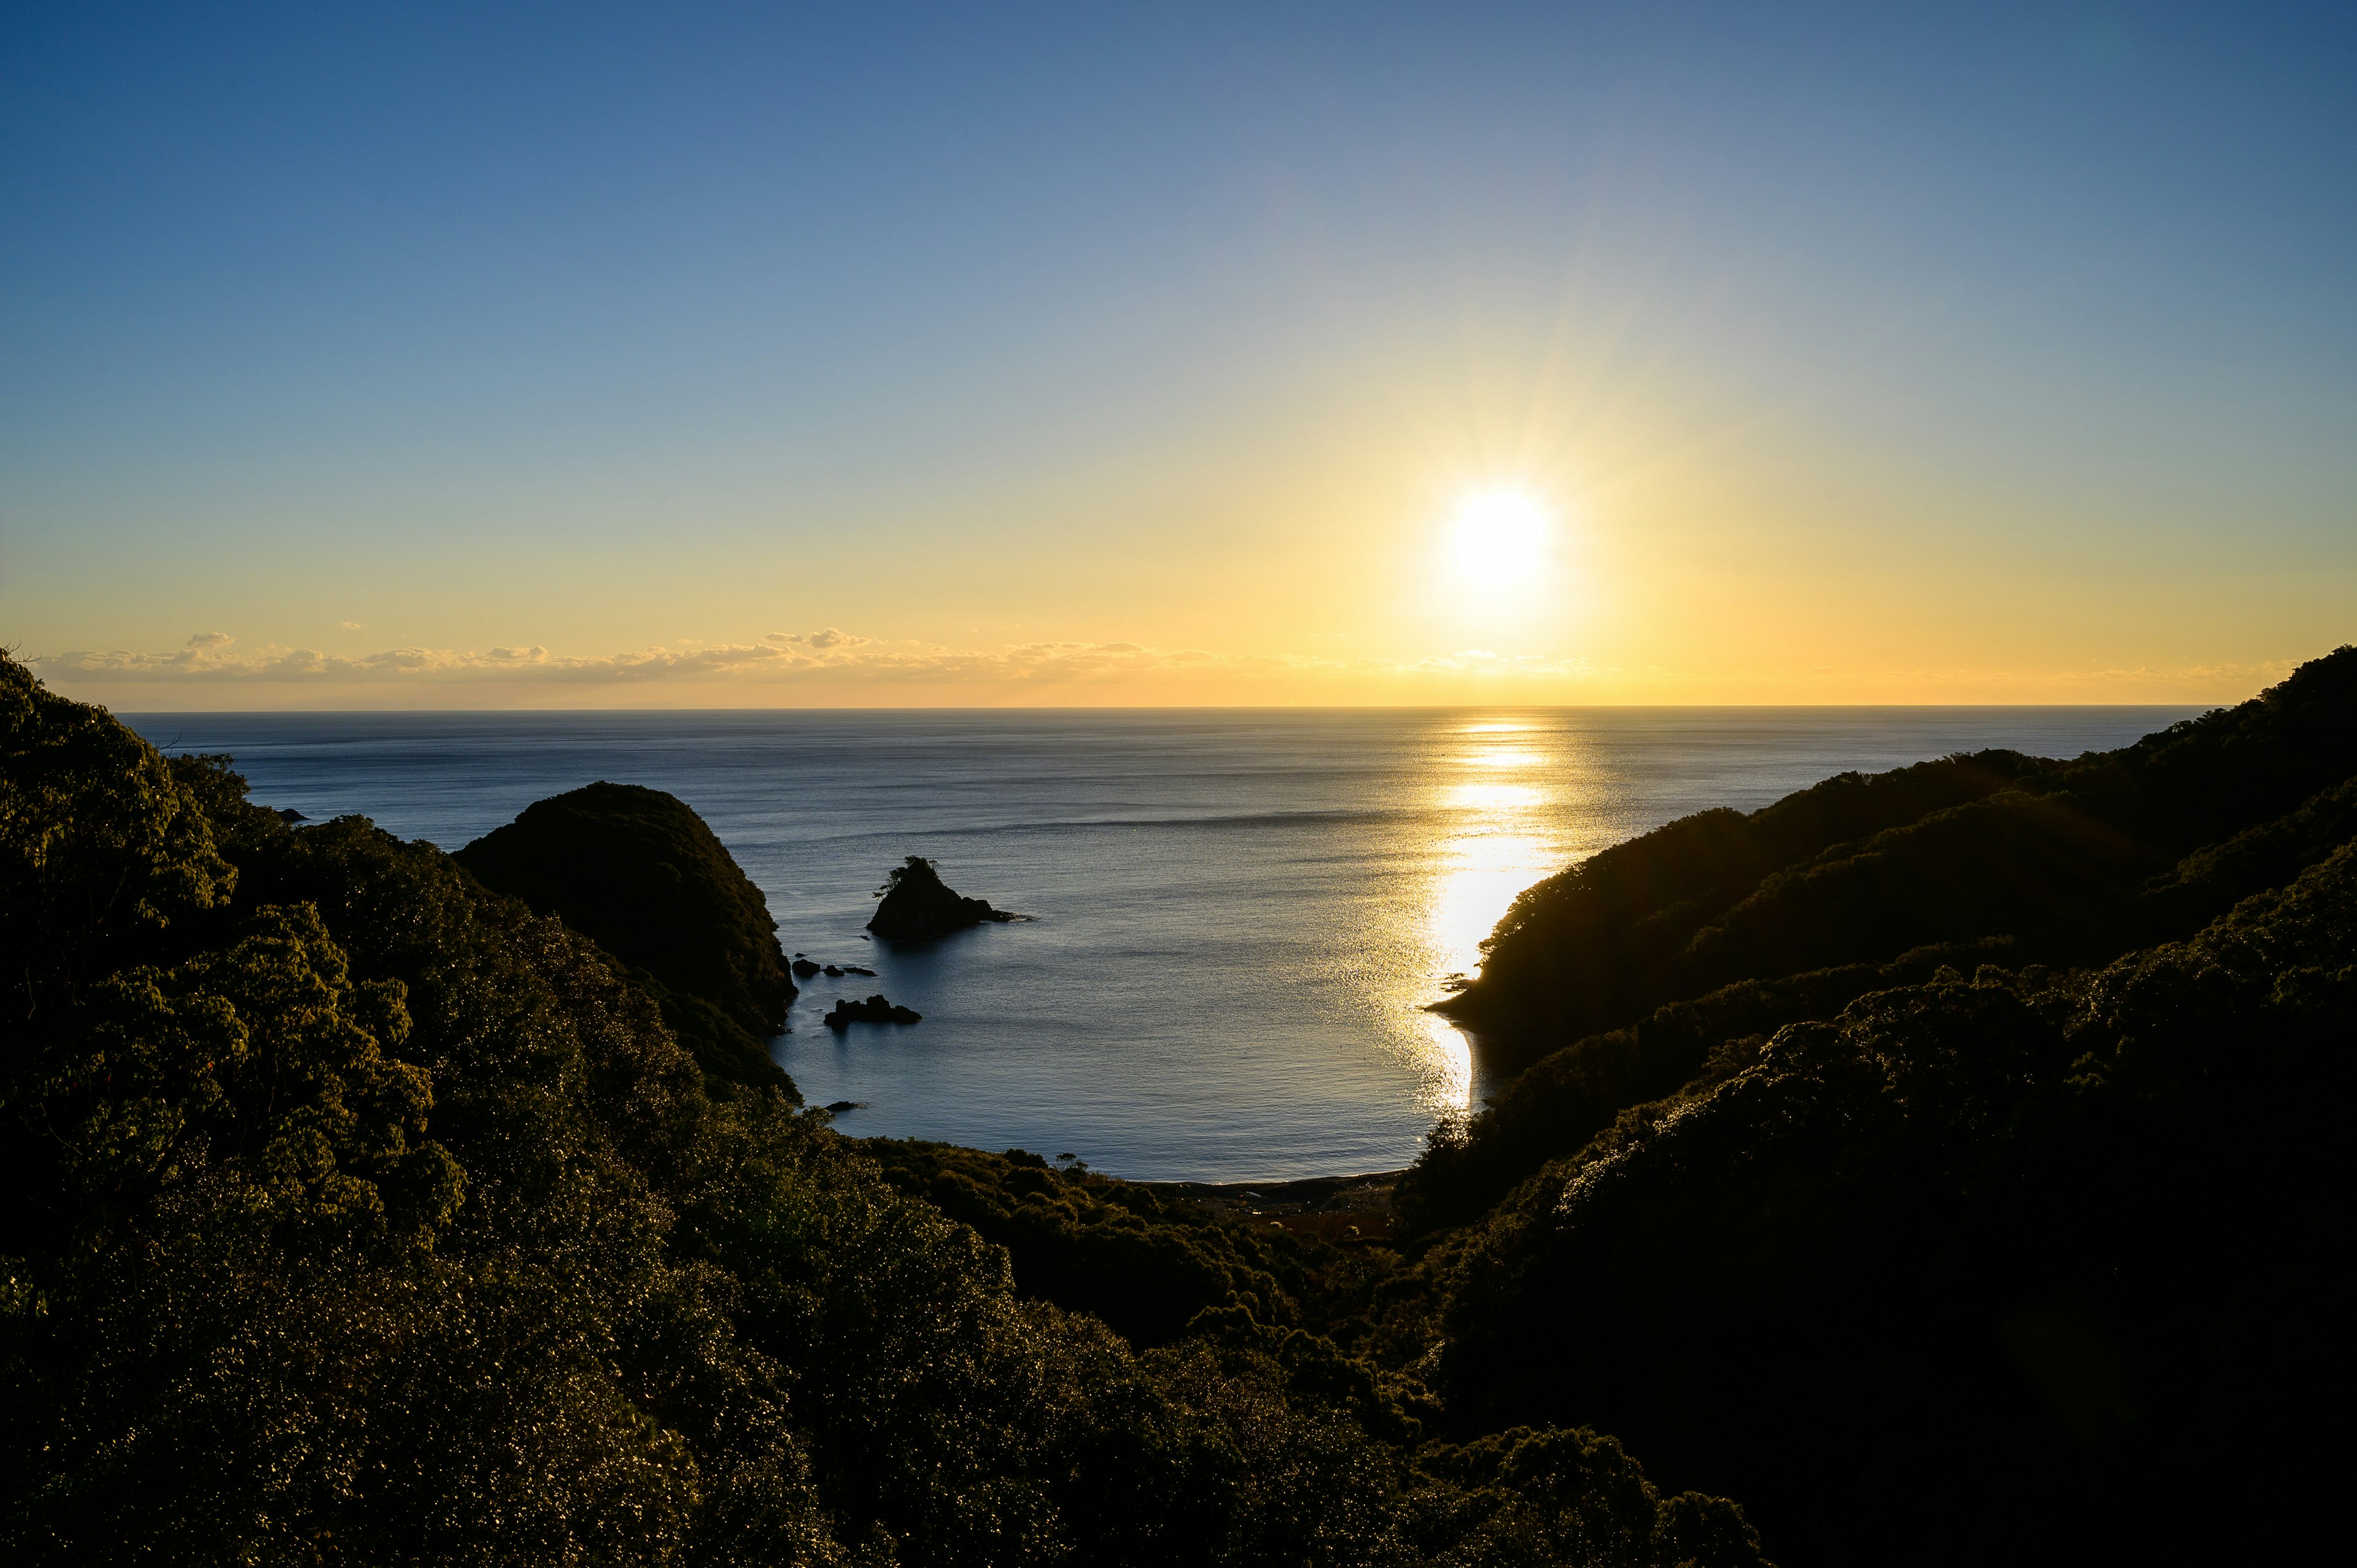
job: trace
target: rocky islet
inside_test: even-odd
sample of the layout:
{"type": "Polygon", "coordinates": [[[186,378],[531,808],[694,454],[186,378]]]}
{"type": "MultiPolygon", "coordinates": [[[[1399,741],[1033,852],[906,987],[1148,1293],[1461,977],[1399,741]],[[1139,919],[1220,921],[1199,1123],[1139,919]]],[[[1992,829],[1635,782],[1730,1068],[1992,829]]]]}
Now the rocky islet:
{"type": "Polygon", "coordinates": [[[995,908],[987,900],[962,896],[945,886],[933,861],[909,854],[901,865],[891,869],[878,892],[879,905],[866,929],[888,941],[916,942],[930,940],[982,924],[1022,921],[1028,917],[995,908]]]}
{"type": "Polygon", "coordinates": [[[839,1033],[845,1031],[853,1023],[895,1024],[914,1024],[921,1020],[922,1015],[909,1007],[890,1003],[881,993],[862,1000],[838,999],[835,1005],[822,1020],[827,1027],[839,1033]]]}

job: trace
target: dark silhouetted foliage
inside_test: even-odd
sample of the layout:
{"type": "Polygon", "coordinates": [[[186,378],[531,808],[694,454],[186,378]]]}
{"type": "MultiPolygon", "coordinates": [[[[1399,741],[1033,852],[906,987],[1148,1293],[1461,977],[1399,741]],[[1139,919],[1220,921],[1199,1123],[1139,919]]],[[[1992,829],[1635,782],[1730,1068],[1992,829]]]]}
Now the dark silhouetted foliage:
{"type": "Polygon", "coordinates": [[[1573,1154],[1625,1108],[1674,1092],[1725,1042],[1831,1013],[1868,991],[1921,980],[1938,963],[2097,965],[2136,947],[2188,936],[2247,896],[2281,884],[2349,838],[2357,812],[2357,650],[2341,650],[2249,703],[2178,725],[2120,750],[2064,763],[1992,752],[1867,778],[1846,774],[1751,814],[1704,812],[1610,849],[1524,893],[1499,927],[1480,982],[1443,1007],[1480,1031],[1483,1052],[1500,1065],[1534,1063],[1489,1112],[1441,1128],[1398,1191],[1403,1221],[1411,1232],[1471,1220],[1547,1160],[1573,1154]]]}
{"type": "Polygon", "coordinates": [[[1139,1347],[1159,1346],[1180,1337],[1198,1316],[1211,1308],[1241,1308],[1261,1324],[1282,1328],[1305,1326],[1348,1342],[1361,1333],[1370,1291],[1387,1271],[1385,1259],[1324,1244],[1270,1224],[1221,1219],[1201,1206],[1076,1168],[1054,1169],[1043,1157],[1017,1149],[1001,1155],[928,1142],[878,1139],[865,1145],[896,1189],[924,1199],[1008,1251],[1018,1291],[1072,1311],[1092,1313],[1139,1347]]]}
{"type": "MultiPolygon", "coordinates": [[[[1048,1217],[1028,1213],[1036,1164],[940,1151],[924,1179],[1037,1261],[1041,1288],[1018,1292],[1007,1250],[888,1181],[876,1163],[774,1088],[735,1086],[698,1069],[640,976],[565,922],[490,889],[430,844],[401,843],[357,816],[297,829],[251,805],[225,758],[162,759],[101,712],[59,700],[0,655],[0,898],[8,1026],[0,1036],[0,1135],[12,1201],[0,1219],[0,1549],[11,1562],[928,1563],[1752,1565],[1758,1545],[1730,1502],[1654,1491],[1618,1446],[1587,1432],[1512,1434],[1490,1448],[1415,1446],[1430,1311],[1361,1262],[1355,1284],[1300,1242],[1206,1230],[1187,1322],[1142,1349],[1058,1295],[1134,1310],[1119,1282],[1137,1234],[1203,1228],[1153,1201],[1056,1176],[1048,1217]]],[[[923,1151],[888,1147],[904,1180],[923,1151]]]]}
{"type": "MultiPolygon", "coordinates": [[[[1716,988],[1695,983],[1688,950],[1779,871],[1809,864],[1843,846],[2014,788],[2046,764],[2016,753],[1996,751],[1916,765],[1882,775],[1843,774],[1749,815],[1723,809],[1701,812],[1604,851],[1523,893],[1489,941],[1480,979],[1442,1008],[1484,1032],[1485,1050],[1501,1065],[1518,1066],[1582,1036],[1634,1022],[1663,1003],[1716,988]]],[[[1871,958],[1888,959],[1921,942],[1901,942],[1871,958]]],[[[1812,969],[1862,960],[1842,957],[1799,966],[1812,969]]]]}
{"type": "MultiPolygon", "coordinates": [[[[2335,1525],[2354,1241],[2340,1197],[2357,1039],[2357,655],[2343,650],[2249,703],[2074,763],[1990,754],[1824,784],[1750,816],[1708,812],[1599,856],[1519,901],[1468,1011],[1544,1056],[1484,1115],[1444,1130],[1397,1190],[1414,1250],[1332,1245],[1027,1155],[843,1137],[774,1086],[728,1081],[682,1048],[683,980],[355,817],[296,828],[253,805],[226,757],[161,758],[101,712],[59,700],[0,655],[0,1150],[13,1200],[0,1219],[0,1547],[15,1561],[1302,1564],[1757,1566],[1762,1538],[1806,1563],[2292,1561],[2335,1525]]],[[[642,880],[709,837],[684,807],[658,796],[611,819],[642,880]]],[[[679,931],[731,929],[778,959],[765,918],[711,867],[680,877],[679,931]]],[[[605,854],[592,812],[564,821],[563,875],[605,854]]]]}
{"type": "Polygon", "coordinates": [[[1547,1161],[1577,1153],[1630,1107],[1668,1097],[1691,1085],[1712,1083],[1748,1064],[1749,1046],[1787,1023],[1828,1016],[1866,993],[1927,980],[1943,966],[1971,968],[2007,957],[2014,943],[2007,938],[1920,948],[1887,964],[1857,964],[1763,981],[1744,981],[1690,1001],[1668,1004],[1637,1024],[1591,1036],[1541,1059],[1509,1084],[1493,1103],[1473,1118],[1452,1118],[1436,1126],[1415,1166],[1403,1177],[1393,1200],[1400,1225],[1411,1237],[1476,1219],[1547,1161]]]}
{"type": "Polygon", "coordinates": [[[2338,1445],[2318,1438],[2350,1393],[2343,1312],[2356,1254],[2339,1197],[2357,1023],[2357,846],[2349,844],[2281,890],[2251,899],[2201,934],[2066,978],[1990,967],[1862,996],[1830,1021],[1791,1024],[1672,1099],[1631,1109],[1576,1158],[1548,1165],[1480,1224],[1443,1239],[1427,1260],[1448,1336],[1437,1376],[1455,1423],[1587,1423],[1622,1434],[1676,1481],[1746,1497],[1769,1532],[1806,1560],[1833,1563],[2283,1559],[2322,1523],[2316,1510],[2339,1473],[2338,1445]]]}
{"type": "Polygon", "coordinates": [[[491,889],[520,898],[540,915],[553,914],[639,972],[640,985],[654,995],[671,1029],[710,1073],[742,1084],[786,1084],[765,1043],[785,1029],[785,1009],[797,993],[763,897],[698,815],[674,796],[642,787],[600,782],[534,803],[514,821],[457,852],[457,860],[491,889]]]}
{"type": "Polygon", "coordinates": [[[2357,650],[2346,649],[2306,665],[2256,700],[2179,725],[2119,751],[2055,763],[1995,751],[1869,776],[1843,775],[1750,814],[1705,811],[1605,851],[1524,892],[1491,938],[1480,979],[1443,1008],[1479,1030],[1499,1063],[1517,1067],[1588,1035],[1634,1023],[1659,1006],[1738,983],[1890,960],[1920,945],[2012,936],[2026,961],[2098,962],[2137,944],[2187,934],[2232,905],[2204,900],[2207,884],[2184,884],[2170,900],[2143,897],[2147,884],[2197,850],[2283,816],[2357,773],[2357,650]]]}

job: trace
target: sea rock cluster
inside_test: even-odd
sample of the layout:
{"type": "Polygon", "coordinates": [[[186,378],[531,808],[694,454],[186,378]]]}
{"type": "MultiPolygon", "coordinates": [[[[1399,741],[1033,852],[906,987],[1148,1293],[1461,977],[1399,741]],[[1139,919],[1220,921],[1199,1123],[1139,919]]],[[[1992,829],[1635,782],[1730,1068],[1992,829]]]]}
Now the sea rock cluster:
{"type": "Polygon", "coordinates": [[[794,974],[800,979],[809,979],[822,974],[833,978],[853,975],[874,977],[876,971],[860,965],[830,963],[823,964],[797,951],[791,968],[794,974]]]}
{"type": "Polygon", "coordinates": [[[844,1032],[851,1023],[912,1024],[920,1021],[922,1015],[906,1006],[892,1004],[880,993],[862,1001],[838,999],[834,1007],[822,1020],[827,1027],[837,1032],[844,1032]]]}

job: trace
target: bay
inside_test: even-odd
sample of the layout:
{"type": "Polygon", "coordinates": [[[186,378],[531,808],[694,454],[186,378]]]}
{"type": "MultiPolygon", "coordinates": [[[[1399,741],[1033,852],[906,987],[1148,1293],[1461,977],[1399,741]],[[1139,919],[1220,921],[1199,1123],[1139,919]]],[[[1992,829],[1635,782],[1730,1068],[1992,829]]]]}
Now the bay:
{"type": "Polygon", "coordinates": [[[1477,969],[1480,943],[1522,887],[1610,843],[1708,806],[1755,809],[1825,777],[1995,746],[2058,757],[2124,745],[2194,710],[2144,707],[831,711],[124,714],[140,734],[167,750],[232,753],[259,801],[319,819],[357,812],[400,835],[457,849],[541,799],[601,779],[675,793],[704,816],[767,897],[787,950],[879,972],[807,983],[772,1051],[812,1103],[860,1102],[837,1119],[843,1131],[1073,1155],[1135,1179],[1256,1180],[1397,1168],[1438,1119],[1477,1106],[1491,1090],[1463,1036],[1424,1009],[1449,975],[1477,969]],[[869,940],[863,929],[884,872],[911,853],[934,858],[951,886],[1033,918],[909,949],[869,940]],[[923,1013],[922,1024],[829,1032],[818,1021],[835,998],[876,992],[923,1013]]]}

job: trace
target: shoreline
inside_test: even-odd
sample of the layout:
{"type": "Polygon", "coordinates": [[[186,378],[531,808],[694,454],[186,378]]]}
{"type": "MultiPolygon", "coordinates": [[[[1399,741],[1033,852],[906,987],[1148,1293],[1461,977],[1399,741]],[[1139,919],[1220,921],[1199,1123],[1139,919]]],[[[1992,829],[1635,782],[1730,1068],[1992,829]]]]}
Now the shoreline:
{"type": "Polygon", "coordinates": [[[1263,1218],[1291,1231],[1330,1242],[1388,1241],[1391,1232],[1391,1198],[1403,1170],[1268,1182],[1133,1182],[1128,1185],[1195,1203],[1228,1219],[1263,1218]]]}

